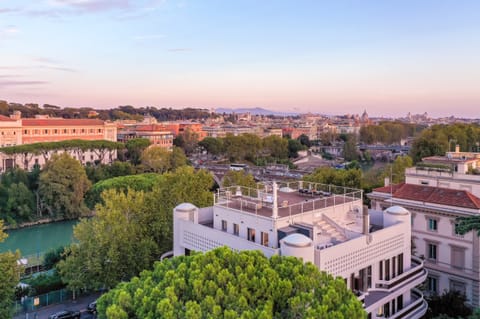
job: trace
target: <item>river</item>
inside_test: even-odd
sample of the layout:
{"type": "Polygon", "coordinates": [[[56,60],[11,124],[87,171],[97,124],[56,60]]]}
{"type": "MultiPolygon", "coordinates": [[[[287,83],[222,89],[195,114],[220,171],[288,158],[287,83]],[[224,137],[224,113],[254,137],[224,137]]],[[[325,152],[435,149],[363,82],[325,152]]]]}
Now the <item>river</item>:
{"type": "Polygon", "coordinates": [[[78,220],[73,220],[69,221],[57,222],[6,231],[9,236],[3,243],[0,243],[0,252],[20,250],[22,257],[39,253],[42,254],[53,248],[68,245],[73,241],[73,226],[77,224],[78,220]]]}

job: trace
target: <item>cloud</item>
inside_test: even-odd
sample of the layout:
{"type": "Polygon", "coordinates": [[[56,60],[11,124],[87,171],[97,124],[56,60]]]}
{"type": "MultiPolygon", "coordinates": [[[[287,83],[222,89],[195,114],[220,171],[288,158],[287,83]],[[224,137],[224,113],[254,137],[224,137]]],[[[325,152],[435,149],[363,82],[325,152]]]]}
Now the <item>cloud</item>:
{"type": "Polygon", "coordinates": [[[41,65],[36,67],[43,69],[48,69],[60,71],[69,72],[77,72],[77,70],[72,68],[60,66],[53,66],[41,65]]]}
{"type": "Polygon", "coordinates": [[[130,1],[126,0],[51,0],[50,3],[53,7],[69,7],[77,10],[89,12],[93,12],[106,11],[111,10],[120,9],[124,10],[130,8],[130,1]]]}
{"type": "Polygon", "coordinates": [[[4,14],[13,13],[19,11],[18,9],[8,8],[0,8],[0,14],[4,14]]]}
{"type": "Polygon", "coordinates": [[[137,41],[140,41],[151,40],[165,38],[165,35],[161,34],[152,34],[148,35],[142,35],[134,36],[133,39],[137,41]]]}
{"type": "Polygon", "coordinates": [[[10,87],[13,86],[34,86],[47,84],[50,83],[46,81],[30,80],[11,80],[7,79],[3,80],[0,79],[0,88],[8,86],[10,87]]]}
{"type": "Polygon", "coordinates": [[[170,52],[185,52],[192,51],[192,49],[190,48],[171,48],[167,50],[170,52]]]}
{"type": "Polygon", "coordinates": [[[19,33],[19,29],[14,26],[10,25],[2,29],[0,29],[0,37],[9,37],[13,36],[18,33],[19,33]]]}

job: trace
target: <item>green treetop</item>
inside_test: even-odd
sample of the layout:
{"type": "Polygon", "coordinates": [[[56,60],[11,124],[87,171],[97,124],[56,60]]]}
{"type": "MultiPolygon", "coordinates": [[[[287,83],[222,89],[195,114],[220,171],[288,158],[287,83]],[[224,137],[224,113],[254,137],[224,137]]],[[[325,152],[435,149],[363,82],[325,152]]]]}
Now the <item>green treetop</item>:
{"type": "Polygon", "coordinates": [[[204,254],[177,257],[157,263],[152,271],[144,271],[139,278],[133,278],[130,282],[121,284],[100,299],[98,305],[98,318],[140,318],[144,319],[179,318],[322,318],[328,319],[365,318],[366,316],[361,304],[340,278],[335,279],[310,263],[305,264],[298,258],[274,256],[269,259],[258,251],[235,252],[224,246],[204,254]]]}

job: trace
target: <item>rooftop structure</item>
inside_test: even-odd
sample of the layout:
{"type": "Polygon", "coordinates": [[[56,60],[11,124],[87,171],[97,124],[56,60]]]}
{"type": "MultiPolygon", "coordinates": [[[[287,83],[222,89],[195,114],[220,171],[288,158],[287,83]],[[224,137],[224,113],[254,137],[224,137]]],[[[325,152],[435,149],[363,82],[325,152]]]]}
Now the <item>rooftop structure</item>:
{"type": "Polygon", "coordinates": [[[388,317],[393,318],[420,318],[425,312],[427,307],[422,294],[413,287],[425,281],[426,272],[420,259],[411,257],[410,226],[410,214],[406,209],[399,207],[392,208],[385,212],[369,212],[362,204],[363,190],[301,181],[288,183],[271,182],[260,184],[255,188],[235,186],[220,189],[215,193],[214,206],[199,209],[187,203],[177,206],[174,211],[174,255],[189,254],[191,250],[204,251],[226,245],[235,250],[260,250],[267,256],[277,255],[294,256],[313,263],[319,268],[335,276],[341,276],[362,302],[370,318],[388,317]]]}

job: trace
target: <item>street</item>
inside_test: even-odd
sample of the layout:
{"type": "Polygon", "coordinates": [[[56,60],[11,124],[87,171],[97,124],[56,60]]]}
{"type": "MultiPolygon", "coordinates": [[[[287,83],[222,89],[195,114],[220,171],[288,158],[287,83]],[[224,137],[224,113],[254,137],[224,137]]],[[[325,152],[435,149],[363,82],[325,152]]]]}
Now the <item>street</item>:
{"type": "Polygon", "coordinates": [[[90,295],[80,297],[73,301],[67,301],[63,303],[51,305],[26,314],[18,315],[13,318],[16,319],[47,319],[50,315],[63,310],[73,310],[81,312],[81,319],[85,319],[94,318],[94,316],[86,311],[88,304],[97,299],[101,295],[98,293],[90,295]]]}

